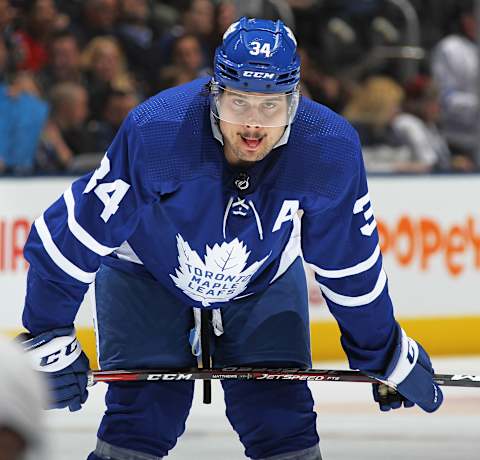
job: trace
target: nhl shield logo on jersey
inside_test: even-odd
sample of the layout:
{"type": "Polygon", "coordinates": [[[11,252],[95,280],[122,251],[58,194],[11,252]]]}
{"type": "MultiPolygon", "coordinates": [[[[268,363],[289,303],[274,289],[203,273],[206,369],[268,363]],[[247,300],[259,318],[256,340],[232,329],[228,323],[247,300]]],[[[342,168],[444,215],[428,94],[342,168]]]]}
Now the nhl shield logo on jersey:
{"type": "Polygon", "coordinates": [[[207,244],[203,261],[196,251],[191,249],[188,243],[178,233],[177,243],[179,267],[175,269],[176,276],[170,275],[176,286],[192,299],[199,302],[205,307],[217,302],[226,302],[240,295],[246,288],[251,278],[268,258],[269,254],[261,260],[253,263],[247,267],[247,260],[250,254],[244,243],[236,238],[229,243],[215,244],[211,249],[207,244]]]}

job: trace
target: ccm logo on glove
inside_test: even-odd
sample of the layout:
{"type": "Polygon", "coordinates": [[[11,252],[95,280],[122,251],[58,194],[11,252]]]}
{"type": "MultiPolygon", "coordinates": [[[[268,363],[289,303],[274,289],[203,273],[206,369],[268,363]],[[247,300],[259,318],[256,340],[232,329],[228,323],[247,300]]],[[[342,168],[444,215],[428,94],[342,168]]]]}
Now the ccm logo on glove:
{"type": "Polygon", "coordinates": [[[70,335],[56,337],[47,342],[42,340],[38,341],[34,338],[24,343],[25,347],[33,361],[33,365],[36,370],[44,372],[55,372],[64,369],[73,363],[81,354],[81,347],[75,336],[75,332],[73,330],[70,335]]]}

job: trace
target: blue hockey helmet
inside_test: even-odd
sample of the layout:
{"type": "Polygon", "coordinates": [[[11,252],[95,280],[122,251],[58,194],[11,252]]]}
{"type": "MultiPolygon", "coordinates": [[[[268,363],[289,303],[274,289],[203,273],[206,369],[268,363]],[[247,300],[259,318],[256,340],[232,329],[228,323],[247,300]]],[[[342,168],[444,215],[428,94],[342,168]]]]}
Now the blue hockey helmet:
{"type": "Polygon", "coordinates": [[[216,119],[235,124],[249,124],[257,126],[270,127],[287,126],[295,119],[299,101],[300,60],[296,50],[296,41],[292,31],[279,20],[249,19],[243,17],[228,28],[224,35],[222,44],[215,50],[214,75],[210,89],[210,97],[211,111],[216,119]]]}
{"type": "Polygon", "coordinates": [[[274,21],[262,19],[248,19],[243,17],[238,21],[232,24],[224,34],[222,44],[216,49],[214,63],[214,80],[220,86],[248,92],[274,93],[279,92],[287,93],[292,92],[296,89],[300,79],[300,59],[296,49],[297,43],[292,31],[280,20],[274,21]]]}

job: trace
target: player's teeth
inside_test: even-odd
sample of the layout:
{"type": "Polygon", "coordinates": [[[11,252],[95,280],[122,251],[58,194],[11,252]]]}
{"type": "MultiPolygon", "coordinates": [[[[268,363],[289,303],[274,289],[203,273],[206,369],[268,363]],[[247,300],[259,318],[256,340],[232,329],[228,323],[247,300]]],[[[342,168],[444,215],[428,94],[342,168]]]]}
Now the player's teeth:
{"type": "Polygon", "coordinates": [[[259,144],[259,140],[257,139],[245,139],[246,142],[248,146],[253,147],[258,145],[259,144]]]}

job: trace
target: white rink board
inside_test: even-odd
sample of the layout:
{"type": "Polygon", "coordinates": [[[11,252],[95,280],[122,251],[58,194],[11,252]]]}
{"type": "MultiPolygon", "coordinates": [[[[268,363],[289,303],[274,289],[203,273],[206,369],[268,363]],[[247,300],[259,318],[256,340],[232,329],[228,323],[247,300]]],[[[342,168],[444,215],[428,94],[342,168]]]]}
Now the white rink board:
{"type": "MultiPolygon", "coordinates": [[[[380,233],[385,269],[388,276],[389,290],[398,317],[480,316],[480,302],[478,294],[478,287],[480,280],[480,175],[442,176],[413,176],[369,177],[370,196],[380,233]]],[[[311,288],[310,294],[313,318],[331,318],[322,301],[318,301],[318,294],[311,288]]],[[[313,284],[311,275],[309,281],[313,284]]]]}
{"type": "MultiPolygon", "coordinates": [[[[382,243],[389,242],[384,252],[384,264],[389,278],[390,290],[398,317],[453,316],[480,315],[477,284],[480,280],[480,209],[478,201],[480,194],[480,175],[463,176],[414,177],[410,176],[378,177],[369,178],[371,200],[382,236],[389,235],[382,243]],[[433,248],[430,255],[426,249],[433,248]]],[[[52,202],[59,197],[71,182],[72,178],[37,178],[33,179],[0,179],[0,290],[2,297],[0,323],[0,329],[20,328],[20,318],[25,289],[26,266],[19,253],[25,239],[28,225],[52,202]]],[[[312,319],[331,318],[318,295],[319,290],[315,285],[311,289],[312,319]]],[[[77,323],[81,326],[92,326],[90,308],[82,307],[77,323]]]]}
{"type": "MultiPolygon", "coordinates": [[[[466,177],[448,176],[424,178],[416,177],[375,178],[370,181],[370,194],[378,220],[386,223],[390,233],[397,234],[397,242],[383,251],[385,268],[388,276],[391,296],[400,316],[445,316],[480,315],[480,303],[478,292],[480,278],[480,176],[471,175],[466,177]],[[405,255],[409,252],[406,248],[412,241],[413,245],[405,264],[400,263],[398,254],[405,255]],[[403,223],[413,224],[411,228],[406,227],[398,234],[398,226],[403,218],[403,223]],[[432,250],[429,256],[428,247],[432,250]]],[[[384,245],[385,239],[379,231],[384,245]]]]}
{"type": "MultiPolygon", "coordinates": [[[[17,329],[21,327],[21,315],[24,300],[27,268],[26,262],[17,256],[18,248],[22,247],[27,235],[25,231],[25,222],[31,225],[44,209],[60,197],[71,182],[73,178],[57,177],[49,177],[47,178],[36,178],[14,179],[4,178],[0,179],[0,290],[1,294],[0,311],[0,329],[17,329]]],[[[77,325],[84,326],[93,326],[91,310],[85,301],[77,318],[77,325]]]]}

